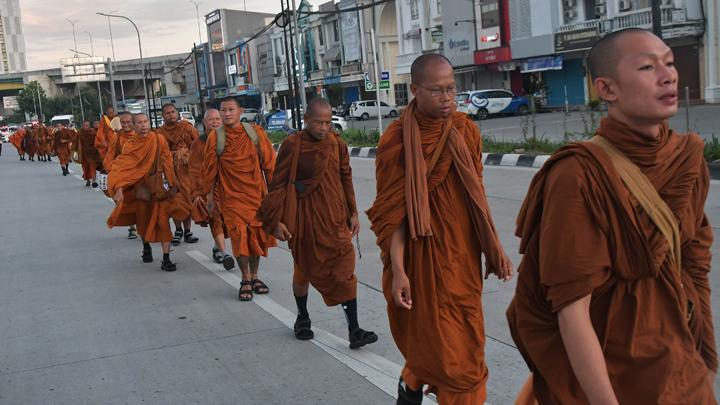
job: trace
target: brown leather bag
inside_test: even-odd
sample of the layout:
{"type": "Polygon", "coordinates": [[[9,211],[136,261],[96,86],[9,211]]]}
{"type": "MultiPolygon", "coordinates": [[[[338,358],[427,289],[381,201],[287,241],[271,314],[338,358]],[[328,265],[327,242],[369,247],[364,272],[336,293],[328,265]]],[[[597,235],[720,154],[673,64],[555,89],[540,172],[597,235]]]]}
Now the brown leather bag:
{"type": "Polygon", "coordinates": [[[165,187],[164,180],[164,174],[162,171],[158,171],[158,166],[163,167],[160,149],[159,140],[157,140],[157,155],[151,171],[146,177],[143,183],[137,186],[135,190],[135,198],[139,200],[148,201],[162,201],[172,197],[172,190],[165,187]]]}
{"type": "Polygon", "coordinates": [[[297,210],[298,206],[297,199],[296,181],[297,169],[301,146],[302,137],[298,135],[292,154],[289,178],[286,187],[286,191],[285,202],[282,221],[285,225],[291,235],[295,235],[297,224],[297,210]]]}

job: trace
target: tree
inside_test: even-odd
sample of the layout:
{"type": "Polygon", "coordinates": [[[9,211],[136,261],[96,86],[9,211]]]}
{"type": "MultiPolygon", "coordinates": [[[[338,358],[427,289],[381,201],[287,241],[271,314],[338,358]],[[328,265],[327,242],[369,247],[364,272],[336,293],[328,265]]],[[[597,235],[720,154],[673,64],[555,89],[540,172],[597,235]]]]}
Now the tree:
{"type": "Polygon", "coordinates": [[[17,96],[17,101],[19,106],[19,110],[23,115],[26,113],[31,116],[36,116],[40,116],[41,104],[44,117],[47,121],[48,115],[45,111],[45,107],[48,101],[47,95],[44,90],[37,81],[32,81],[27,83],[17,96]]]}

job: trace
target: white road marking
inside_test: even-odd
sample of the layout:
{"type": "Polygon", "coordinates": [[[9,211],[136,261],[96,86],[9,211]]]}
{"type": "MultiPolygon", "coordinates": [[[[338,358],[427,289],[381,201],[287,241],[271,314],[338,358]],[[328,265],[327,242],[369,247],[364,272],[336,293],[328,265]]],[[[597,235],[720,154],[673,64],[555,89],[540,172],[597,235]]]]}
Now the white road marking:
{"type": "MultiPolygon", "coordinates": [[[[402,367],[395,363],[371,352],[366,350],[349,350],[348,341],[316,327],[312,327],[316,337],[310,341],[324,351],[386,393],[394,398],[397,398],[397,385],[402,367]]],[[[234,274],[225,270],[221,265],[216,263],[209,257],[197,250],[192,250],[185,253],[208,270],[219,277],[235,289],[240,289],[241,278],[234,274]]],[[[266,295],[255,295],[252,302],[260,307],[287,327],[292,330],[296,316],[266,295]]],[[[435,403],[432,399],[426,397],[430,402],[435,403]]]]}

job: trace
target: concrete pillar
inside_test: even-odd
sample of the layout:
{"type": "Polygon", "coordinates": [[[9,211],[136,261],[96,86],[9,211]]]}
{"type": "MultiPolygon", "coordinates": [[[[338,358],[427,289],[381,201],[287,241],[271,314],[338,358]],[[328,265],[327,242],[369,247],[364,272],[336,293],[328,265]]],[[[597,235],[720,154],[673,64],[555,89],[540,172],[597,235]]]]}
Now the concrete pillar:
{"type": "Polygon", "coordinates": [[[718,26],[720,23],[720,6],[716,0],[705,0],[706,26],[704,45],[705,47],[705,81],[704,98],[706,103],[720,103],[720,29],[718,26]]]}

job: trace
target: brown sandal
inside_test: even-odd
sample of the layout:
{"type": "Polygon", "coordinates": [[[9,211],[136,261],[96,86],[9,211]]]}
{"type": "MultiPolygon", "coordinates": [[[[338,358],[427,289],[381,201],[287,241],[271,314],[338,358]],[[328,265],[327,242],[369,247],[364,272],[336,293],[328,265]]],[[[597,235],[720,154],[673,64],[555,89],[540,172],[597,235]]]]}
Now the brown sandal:
{"type": "Polygon", "coordinates": [[[251,281],[252,287],[252,291],[256,294],[261,295],[270,293],[269,292],[269,287],[263,282],[259,279],[254,279],[251,281]]]}
{"type": "Polygon", "coordinates": [[[247,280],[243,280],[241,283],[240,288],[238,294],[238,299],[241,301],[250,301],[253,299],[253,295],[252,282],[247,280]],[[252,288],[248,289],[244,289],[242,288],[246,286],[250,286],[252,288]]]}

